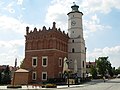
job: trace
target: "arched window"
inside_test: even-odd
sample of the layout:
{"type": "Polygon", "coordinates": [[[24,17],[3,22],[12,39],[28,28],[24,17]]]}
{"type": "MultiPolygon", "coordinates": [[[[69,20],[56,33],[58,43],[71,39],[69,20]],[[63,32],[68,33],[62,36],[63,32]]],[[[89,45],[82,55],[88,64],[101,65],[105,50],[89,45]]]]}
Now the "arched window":
{"type": "Polygon", "coordinates": [[[74,47],[73,49],[72,47],[72,53],[76,52],[75,51],[74,47]]]}
{"type": "Polygon", "coordinates": [[[83,69],[84,67],[84,60],[83,62],[83,69]]]}
{"type": "Polygon", "coordinates": [[[72,43],[74,43],[74,40],[72,40],[72,43]]]}

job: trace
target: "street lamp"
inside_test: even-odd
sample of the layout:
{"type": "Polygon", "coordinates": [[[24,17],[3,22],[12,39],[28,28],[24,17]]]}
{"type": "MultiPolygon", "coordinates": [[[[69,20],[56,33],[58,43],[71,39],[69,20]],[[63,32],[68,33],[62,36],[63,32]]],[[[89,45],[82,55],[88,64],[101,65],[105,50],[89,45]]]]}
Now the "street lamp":
{"type": "MultiPolygon", "coordinates": [[[[66,62],[68,66],[68,71],[69,69],[69,64],[72,60],[65,59],[67,60],[64,62],[66,62]]],[[[68,83],[68,87],[70,87],[69,80],[69,70],[67,75],[68,83]]]]}

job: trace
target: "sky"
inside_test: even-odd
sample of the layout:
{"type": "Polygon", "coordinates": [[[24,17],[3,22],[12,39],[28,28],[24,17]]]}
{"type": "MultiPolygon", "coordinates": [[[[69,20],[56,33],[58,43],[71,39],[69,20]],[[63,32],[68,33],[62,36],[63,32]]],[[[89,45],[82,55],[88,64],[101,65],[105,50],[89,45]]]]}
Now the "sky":
{"type": "Polygon", "coordinates": [[[17,58],[18,64],[19,66],[21,62],[24,58],[25,50],[24,52],[25,44],[25,39],[24,35],[26,34],[26,26],[29,26],[32,31],[35,26],[39,29],[40,29],[44,26],[46,26],[46,28],[52,27],[52,23],[55,21],[57,25],[57,28],[61,28],[62,31],[68,32],[67,28],[68,24],[68,18],[67,13],[71,11],[71,7],[74,1],[78,6],[79,4],[79,11],[83,12],[83,29],[87,50],[87,57],[86,61],[95,61],[95,57],[96,59],[99,57],[104,56],[108,56],[109,58],[108,60],[111,62],[112,66],[116,68],[120,66],[120,24],[119,20],[120,16],[120,0],[0,0],[0,65],[10,65],[14,66],[15,59],[17,58]]]}

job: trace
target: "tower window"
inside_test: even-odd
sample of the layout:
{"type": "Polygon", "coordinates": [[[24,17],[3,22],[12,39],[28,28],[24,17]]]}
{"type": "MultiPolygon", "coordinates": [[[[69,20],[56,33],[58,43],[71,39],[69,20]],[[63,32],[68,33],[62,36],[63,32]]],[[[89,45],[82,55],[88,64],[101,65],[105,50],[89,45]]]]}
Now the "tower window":
{"type": "Polygon", "coordinates": [[[75,51],[74,47],[73,49],[72,47],[72,53],[76,52],[75,51]]]}
{"type": "Polygon", "coordinates": [[[83,69],[84,67],[84,60],[83,62],[83,69]]]}
{"type": "Polygon", "coordinates": [[[74,43],[74,40],[71,41],[74,43]]]}
{"type": "Polygon", "coordinates": [[[74,18],[74,15],[73,16],[74,18]]]}

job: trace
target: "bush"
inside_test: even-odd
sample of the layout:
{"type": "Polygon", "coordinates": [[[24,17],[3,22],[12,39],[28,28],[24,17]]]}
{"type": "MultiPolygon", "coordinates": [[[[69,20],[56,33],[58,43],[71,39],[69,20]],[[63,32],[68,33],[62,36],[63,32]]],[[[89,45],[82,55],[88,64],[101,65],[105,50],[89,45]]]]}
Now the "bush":
{"type": "Polygon", "coordinates": [[[45,84],[47,85],[42,85],[42,88],[57,88],[57,85],[55,84],[45,84]]]}
{"type": "Polygon", "coordinates": [[[50,78],[46,81],[49,83],[54,83],[52,84],[56,83],[60,83],[65,82],[65,79],[63,78],[50,78]]]}

